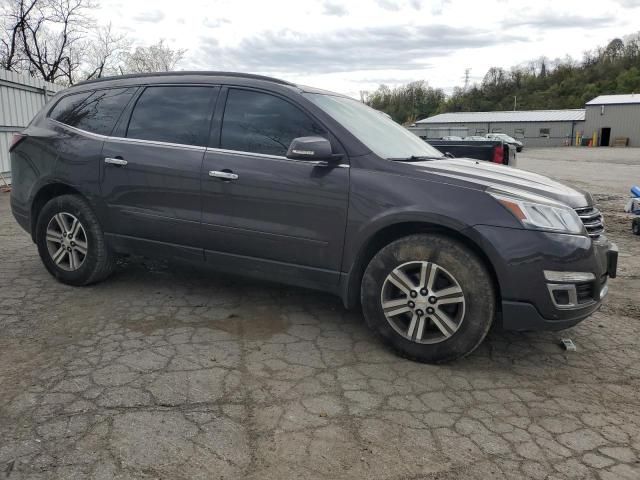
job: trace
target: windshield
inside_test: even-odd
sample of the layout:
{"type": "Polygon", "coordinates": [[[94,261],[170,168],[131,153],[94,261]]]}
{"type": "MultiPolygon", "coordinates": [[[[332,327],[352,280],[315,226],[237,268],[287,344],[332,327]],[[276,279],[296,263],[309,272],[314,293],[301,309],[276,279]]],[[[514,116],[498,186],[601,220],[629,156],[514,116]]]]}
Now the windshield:
{"type": "Polygon", "coordinates": [[[408,159],[412,157],[443,157],[442,153],[428,144],[412,133],[389,118],[383,113],[373,109],[356,100],[344,97],[322,94],[308,93],[304,95],[339,123],[377,155],[386,159],[408,159]]]}

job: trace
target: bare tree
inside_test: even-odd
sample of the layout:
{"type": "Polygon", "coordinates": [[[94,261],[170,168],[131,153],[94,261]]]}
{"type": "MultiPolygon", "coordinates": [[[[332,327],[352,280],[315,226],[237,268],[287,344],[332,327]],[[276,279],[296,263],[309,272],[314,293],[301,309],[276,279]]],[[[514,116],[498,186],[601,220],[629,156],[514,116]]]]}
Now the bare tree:
{"type": "Polygon", "coordinates": [[[120,73],[120,69],[126,61],[131,47],[131,41],[127,39],[125,35],[114,32],[111,23],[106,26],[98,27],[94,36],[88,40],[84,46],[84,79],[89,79],[100,78],[107,75],[115,75],[120,73]]]}
{"type": "Polygon", "coordinates": [[[62,81],[73,84],[74,77],[82,62],[78,47],[93,23],[88,13],[96,6],[94,0],[5,0],[5,35],[3,35],[3,67],[12,70],[24,70],[47,81],[62,81]]]}
{"type": "Polygon", "coordinates": [[[132,53],[128,55],[122,73],[138,73],[161,72],[171,71],[175,69],[177,64],[183,59],[186,50],[182,49],[172,49],[164,44],[164,40],[160,40],[159,42],[148,47],[137,47],[132,53]]]}
{"type": "Polygon", "coordinates": [[[19,71],[23,69],[25,60],[22,47],[22,37],[21,33],[28,19],[41,0],[12,0],[10,1],[3,1],[0,7],[0,18],[2,18],[0,45],[0,67],[6,70],[15,71],[19,71]]]}
{"type": "Polygon", "coordinates": [[[505,71],[501,68],[497,67],[491,67],[487,72],[483,80],[482,85],[488,88],[499,88],[506,83],[507,79],[507,75],[505,71]]]}
{"type": "Polygon", "coordinates": [[[544,56],[541,56],[539,60],[540,68],[540,72],[539,76],[544,79],[547,75],[548,66],[547,68],[548,63],[548,58],[544,56]]]}

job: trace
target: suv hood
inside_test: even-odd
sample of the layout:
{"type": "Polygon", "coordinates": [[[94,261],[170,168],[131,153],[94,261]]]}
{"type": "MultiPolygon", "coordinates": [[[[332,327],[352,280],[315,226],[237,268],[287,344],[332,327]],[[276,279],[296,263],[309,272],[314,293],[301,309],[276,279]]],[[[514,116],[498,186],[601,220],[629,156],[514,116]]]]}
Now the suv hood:
{"type": "Polygon", "coordinates": [[[593,200],[590,194],[583,190],[563,184],[541,175],[507,166],[488,162],[469,159],[440,159],[413,163],[418,171],[459,180],[486,188],[490,187],[498,190],[502,187],[508,187],[509,191],[519,190],[525,192],[531,193],[561,202],[573,208],[585,207],[593,205],[593,200]]]}

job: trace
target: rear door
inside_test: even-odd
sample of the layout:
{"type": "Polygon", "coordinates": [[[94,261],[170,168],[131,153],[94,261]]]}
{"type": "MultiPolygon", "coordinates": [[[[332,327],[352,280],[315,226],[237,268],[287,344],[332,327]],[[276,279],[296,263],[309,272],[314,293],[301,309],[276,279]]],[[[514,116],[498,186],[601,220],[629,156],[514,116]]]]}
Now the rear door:
{"type": "Polygon", "coordinates": [[[203,239],[207,260],[235,264],[240,268],[275,278],[300,274],[300,284],[336,284],[338,279],[347,214],[349,182],[349,170],[346,158],[334,166],[317,166],[312,162],[286,159],[286,152],[293,138],[307,136],[324,136],[332,141],[334,152],[339,150],[339,145],[326,129],[308,113],[288,99],[270,92],[241,88],[228,88],[223,114],[216,112],[216,119],[221,125],[219,139],[213,139],[213,147],[207,150],[203,165],[203,239]]]}
{"type": "MultiPolygon", "coordinates": [[[[49,162],[55,166],[55,177],[73,186],[96,202],[95,206],[102,220],[100,199],[94,197],[100,191],[98,182],[100,167],[102,162],[101,153],[104,140],[112,131],[120,115],[136,94],[138,87],[124,87],[93,90],[69,94],[61,98],[49,113],[48,125],[56,134],[40,129],[34,130],[42,135],[42,142],[37,142],[44,151],[34,156],[33,161],[38,162],[51,155],[55,161],[49,162]]],[[[49,168],[40,168],[44,173],[49,168]]]]}
{"type": "Polygon", "coordinates": [[[174,252],[181,251],[188,256],[202,256],[200,233],[200,173],[209,133],[212,114],[219,87],[203,85],[154,85],[144,88],[130,112],[116,128],[117,135],[109,137],[104,143],[101,182],[102,194],[109,210],[109,232],[112,236],[144,248],[151,246],[159,248],[167,247],[174,252]]]}

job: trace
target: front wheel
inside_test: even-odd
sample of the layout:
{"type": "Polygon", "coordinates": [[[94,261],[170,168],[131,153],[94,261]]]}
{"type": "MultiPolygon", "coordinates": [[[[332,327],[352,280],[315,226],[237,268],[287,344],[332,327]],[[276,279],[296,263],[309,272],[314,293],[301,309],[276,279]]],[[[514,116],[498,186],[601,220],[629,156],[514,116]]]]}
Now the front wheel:
{"type": "Polygon", "coordinates": [[[49,200],[42,209],[38,217],[36,227],[36,241],[41,260],[49,272],[61,282],[76,286],[86,285],[100,281],[110,274],[114,266],[113,256],[107,247],[101,227],[96,216],[87,201],[76,195],[63,195],[49,200]]]}
{"type": "Polygon", "coordinates": [[[461,243],[445,236],[434,234],[416,234],[399,239],[382,248],[372,259],[365,271],[361,287],[361,300],[365,319],[370,327],[381,336],[384,341],[402,355],[411,359],[429,363],[438,363],[448,361],[468,355],[482,342],[490,328],[495,314],[495,292],[491,276],[483,263],[474,252],[461,243]]]}

